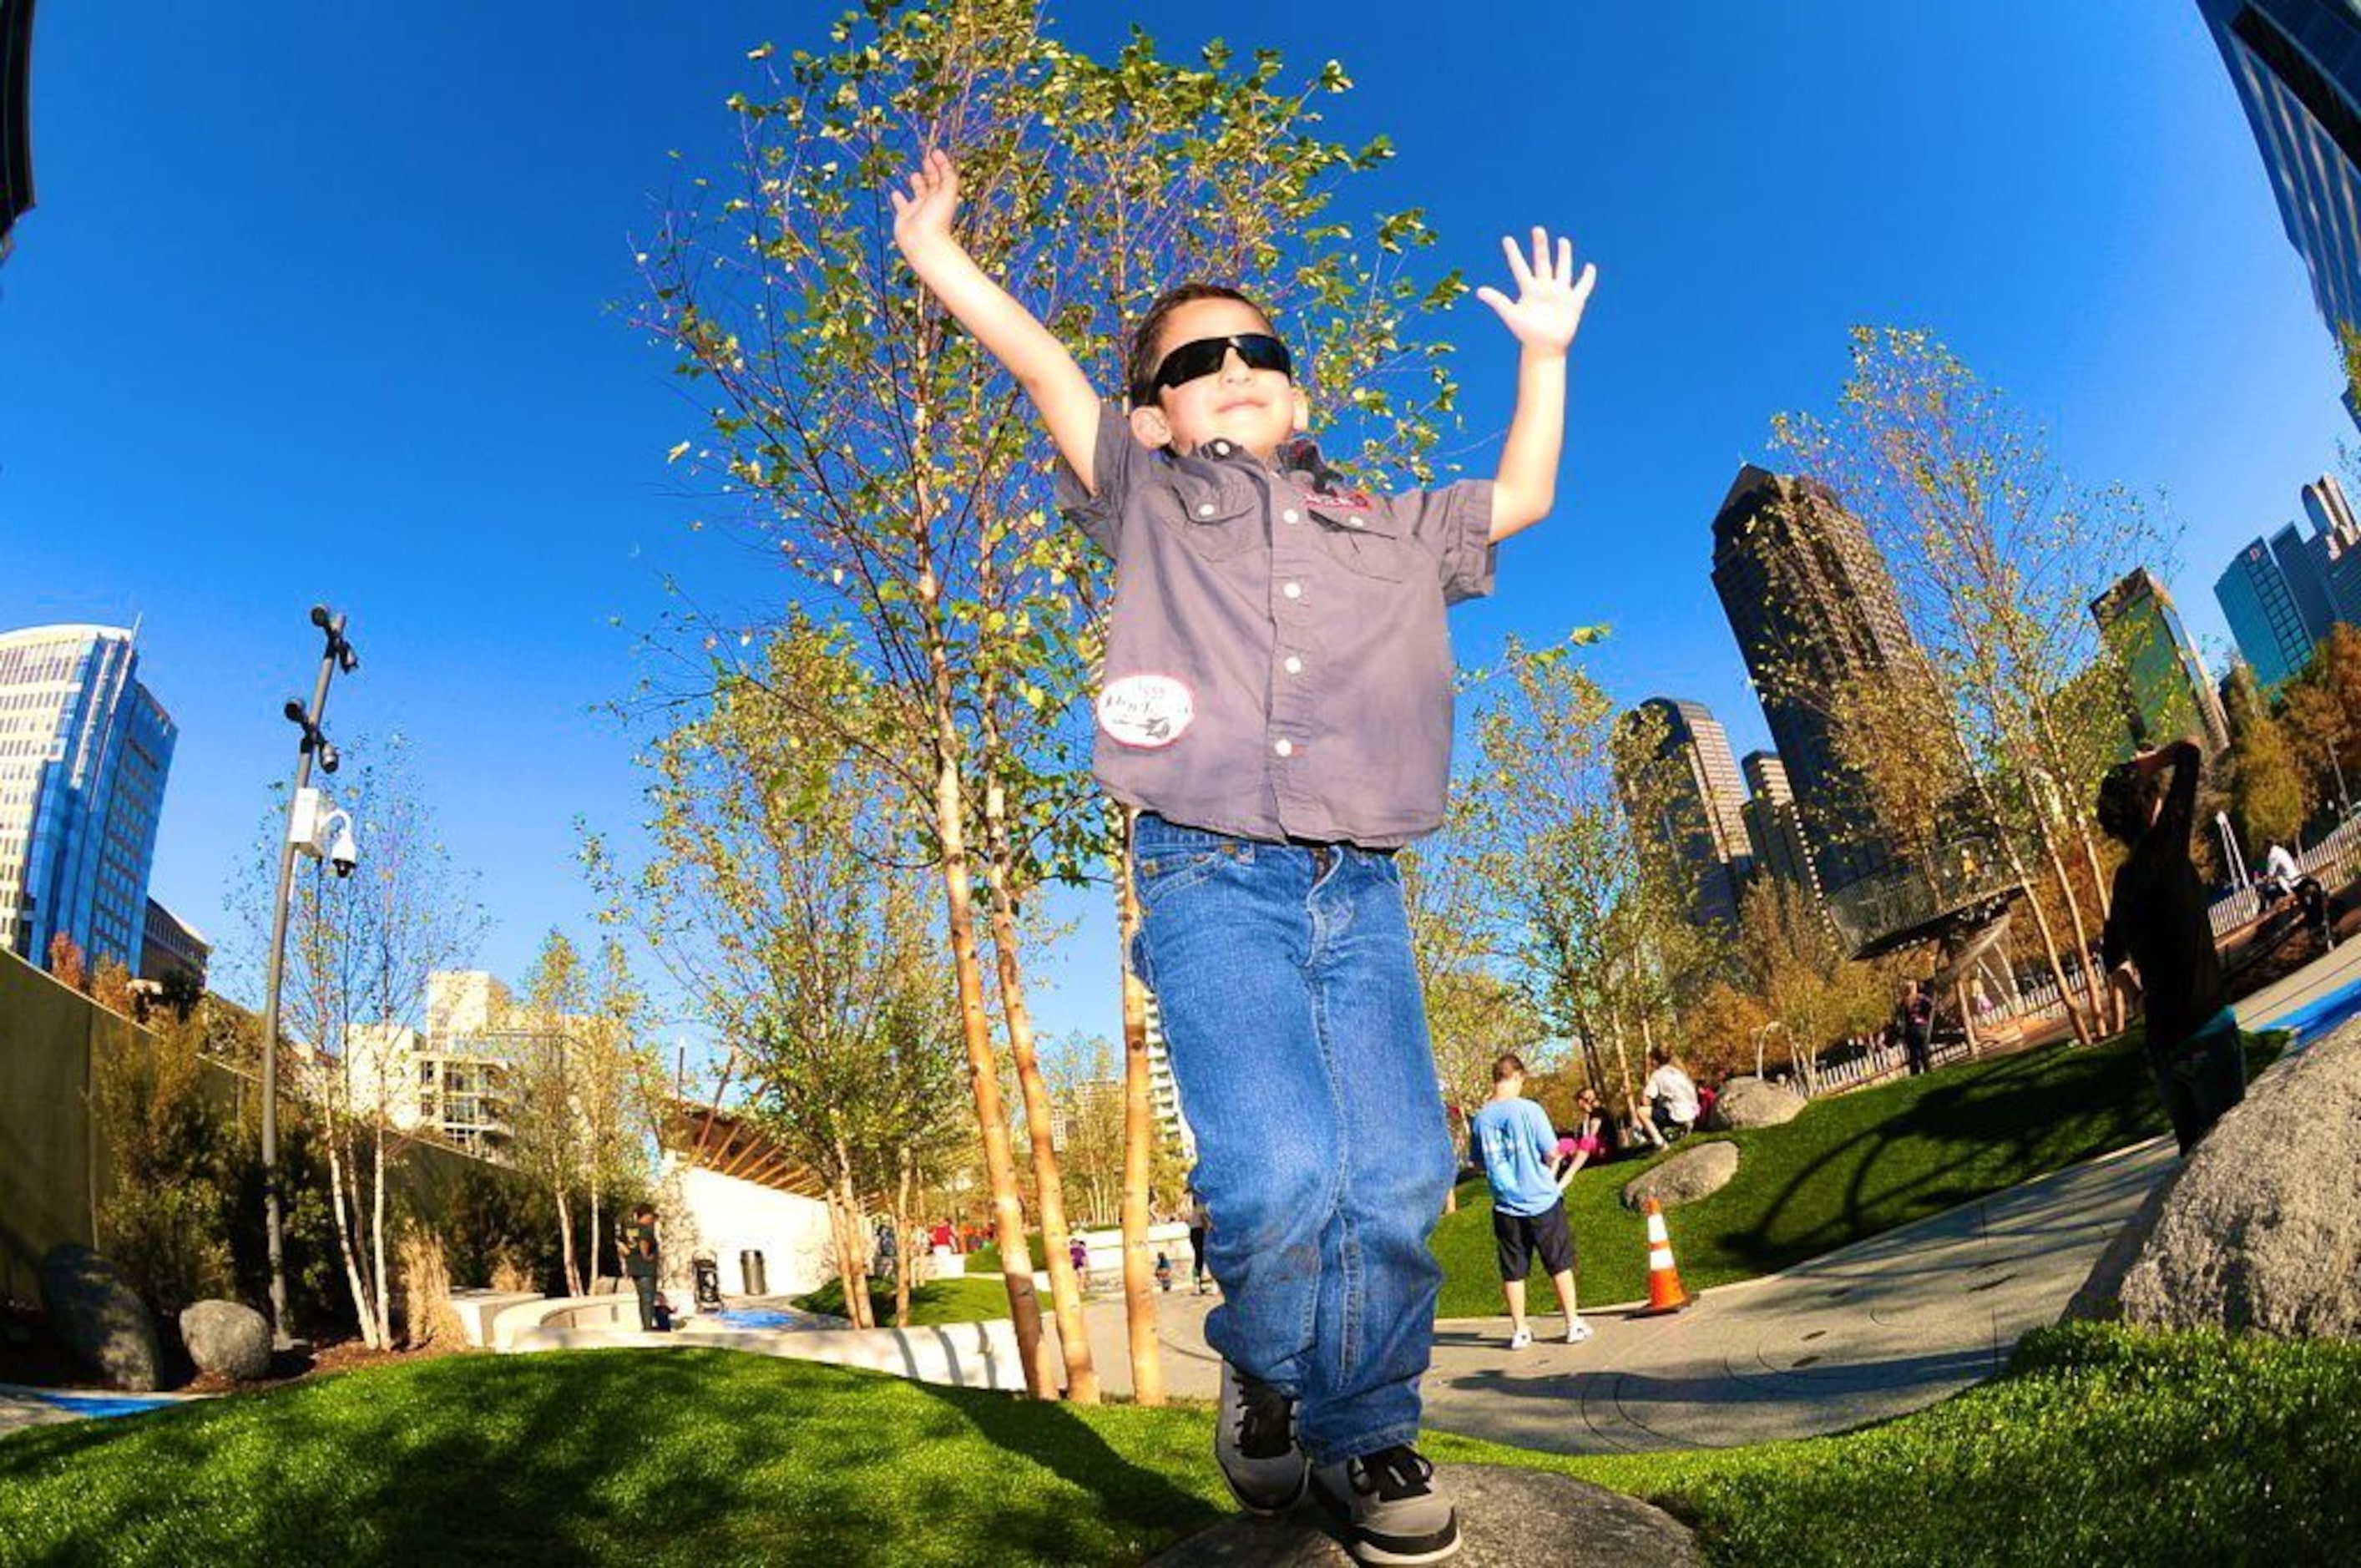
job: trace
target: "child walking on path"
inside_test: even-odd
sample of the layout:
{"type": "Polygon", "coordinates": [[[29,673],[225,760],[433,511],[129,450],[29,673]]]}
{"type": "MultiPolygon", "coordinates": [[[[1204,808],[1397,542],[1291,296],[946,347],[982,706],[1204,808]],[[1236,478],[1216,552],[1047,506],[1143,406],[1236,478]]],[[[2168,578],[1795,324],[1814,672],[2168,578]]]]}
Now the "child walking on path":
{"type": "Polygon", "coordinates": [[[1058,504],[1115,562],[1115,591],[1095,713],[1097,777],[1136,817],[1134,849],[1143,918],[1132,961],[1159,998],[1182,1107],[1199,1142],[1194,1184],[1210,1215],[1209,1264],[1224,1294],[1205,1332],[1224,1362],[1214,1450],[1230,1487],[1246,1508],[1276,1513],[1313,1487],[1347,1517],[1350,1547],[1364,1563],[1431,1563],[1459,1550],[1458,1519],[1415,1446],[1440,1272],[1426,1245],[1455,1170],[1392,852],[1441,825],[1452,734],[1452,663],[1444,607],[1492,589],[1495,544],[1551,510],[1563,433],[1566,359],[1596,275],[1536,227],[1529,251],[1504,241],[1517,295],[1477,291],[1521,345],[1517,404],[1496,478],[1387,497],[1354,491],[1301,439],[1311,411],[1288,349],[1256,303],[1229,287],[1188,283],[1158,299],[1139,323],[1126,362],[1127,407],[1100,400],[1066,348],[977,266],[952,235],[959,177],[938,150],[893,198],[897,245],[926,287],[1025,389],[1062,460],[1058,504]]]}
{"type": "Polygon", "coordinates": [[[1493,1227],[1504,1295],[1511,1321],[1510,1350],[1524,1350],[1533,1342],[1525,1310],[1527,1279],[1532,1257],[1537,1254],[1552,1282],[1565,1319],[1565,1343],[1576,1345],[1591,1337],[1592,1330],[1578,1315],[1576,1286],[1576,1251],[1567,1221],[1563,1193],[1590,1152],[1578,1149],[1560,1173],[1558,1137],[1543,1108],[1522,1095],[1526,1069],[1519,1056],[1510,1053],[1496,1058],[1492,1099],[1474,1118],[1475,1134],[1482,1151],[1485,1173],[1494,1199],[1493,1227]]]}

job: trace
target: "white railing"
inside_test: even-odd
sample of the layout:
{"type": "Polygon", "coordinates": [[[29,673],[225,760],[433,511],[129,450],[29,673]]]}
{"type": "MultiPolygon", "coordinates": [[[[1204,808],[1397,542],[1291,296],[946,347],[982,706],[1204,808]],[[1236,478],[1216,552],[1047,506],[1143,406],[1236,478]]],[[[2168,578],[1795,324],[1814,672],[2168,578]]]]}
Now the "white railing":
{"type": "MultiPolygon", "coordinates": [[[[2300,849],[2294,855],[2300,871],[2320,882],[2332,894],[2361,871],[2361,817],[2352,817],[2342,823],[2308,850],[2300,849]]],[[[2212,905],[2208,917],[2217,940],[2259,917],[2261,911],[2260,894],[2252,884],[2228,893],[2212,905]]]]}

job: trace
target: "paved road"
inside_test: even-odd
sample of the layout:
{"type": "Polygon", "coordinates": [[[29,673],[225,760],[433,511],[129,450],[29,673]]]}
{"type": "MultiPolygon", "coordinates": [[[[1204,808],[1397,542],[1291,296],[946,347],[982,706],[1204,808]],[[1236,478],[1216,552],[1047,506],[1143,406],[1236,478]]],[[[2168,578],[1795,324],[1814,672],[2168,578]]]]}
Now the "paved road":
{"type": "MultiPolygon", "coordinates": [[[[1575,1453],[1733,1445],[1829,1432],[1920,1409],[1995,1373],[2025,1332],[2055,1320],[2101,1250],[2174,1157],[2161,1138],[1904,1227],[1776,1276],[1712,1289],[1677,1317],[1641,1319],[1627,1306],[1586,1311],[1598,1333],[1581,1347],[1543,1341],[1522,1353],[1506,1349],[1507,1320],[1454,1320],[1439,1325],[1434,1359],[1423,1387],[1430,1427],[1539,1449],[1575,1453]]],[[[1217,1390],[1218,1363],[1204,1345],[1201,1325],[1213,1299],[1182,1292],[1159,1299],[1159,1336],[1168,1393],[1210,1399],[1217,1390]]],[[[1129,1391],[1121,1302],[1102,1300],[1089,1309],[1094,1362],[1106,1388],[1129,1391]]],[[[1554,1312],[1533,1320],[1543,1336],[1561,1324],[1554,1312]]]]}

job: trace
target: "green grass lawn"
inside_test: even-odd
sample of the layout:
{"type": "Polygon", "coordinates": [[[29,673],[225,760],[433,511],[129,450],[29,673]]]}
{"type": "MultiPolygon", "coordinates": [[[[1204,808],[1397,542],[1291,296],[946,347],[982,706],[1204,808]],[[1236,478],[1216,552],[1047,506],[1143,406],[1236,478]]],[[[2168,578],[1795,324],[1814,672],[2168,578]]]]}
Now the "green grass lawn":
{"type": "MultiPolygon", "coordinates": [[[[1728,1135],[1741,1149],[1738,1175],[1713,1197],[1666,1212],[1678,1269],[1690,1290],[1777,1271],[1859,1240],[2168,1130],[2135,1030],[2097,1047],[2053,1047],[1911,1078],[1816,1102],[1785,1125],[1728,1135]]],[[[1646,1296],[1645,1221],[1620,1206],[1623,1187],[1653,1162],[1634,1160],[1578,1173],[1567,1192],[1568,1215],[1581,1256],[1582,1299],[1601,1304],[1646,1296]]],[[[1440,1223],[1432,1244],[1445,1270],[1439,1315],[1457,1317],[1502,1314],[1488,1189],[1480,1179],[1459,1189],[1459,1209],[1440,1223]]],[[[2247,1036],[2250,1075],[2278,1052],[2284,1036],[2247,1036]]],[[[1547,1310],[1546,1283],[1535,1281],[1547,1310]]]]}
{"type": "MultiPolygon", "coordinates": [[[[478,1564],[565,1561],[589,1564],[1133,1563],[1227,1513],[1202,1409],[1045,1406],[821,1365],[715,1352],[674,1350],[454,1357],[387,1367],[127,1419],[32,1430],[0,1440],[0,1563],[478,1564]]],[[[1576,1461],[1443,1437],[1429,1445],[1439,1458],[1556,1469],[1658,1499],[1696,1524],[1717,1563],[2327,1563],[2361,1537],[2361,1452],[2349,1425],[2361,1402],[2361,1347],[2139,1334],[2081,1327],[2030,1338],[2005,1376],[1933,1409],[1847,1436],[1719,1453],[1576,1461]]]]}
{"type": "MultiPolygon", "coordinates": [[[[996,1275],[989,1278],[964,1277],[932,1280],[912,1288],[910,1326],[920,1326],[980,1321],[1009,1316],[1006,1289],[996,1275]]],[[[846,1316],[842,1282],[831,1279],[818,1289],[793,1299],[792,1305],[799,1310],[840,1317],[846,1316]]],[[[881,1291],[872,1288],[871,1299],[877,1323],[891,1326],[894,1321],[894,1293],[890,1287],[881,1291]]]]}

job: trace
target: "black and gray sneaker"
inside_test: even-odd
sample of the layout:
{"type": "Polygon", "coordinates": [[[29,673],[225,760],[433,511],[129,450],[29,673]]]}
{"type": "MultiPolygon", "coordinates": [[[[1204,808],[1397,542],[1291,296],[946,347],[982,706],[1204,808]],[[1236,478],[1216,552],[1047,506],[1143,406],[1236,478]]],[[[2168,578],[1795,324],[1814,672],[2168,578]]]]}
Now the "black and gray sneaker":
{"type": "Polygon", "coordinates": [[[1249,1511],[1268,1516],[1292,1508],[1304,1494],[1309,1464],[1295,1435],[1295,1401],[1273,1387],[1244,1374],[1224,1361],[1214,1447],[1217,1463],[1235,1497],[1249,1511]]]}
{"type": "Polygon", "coordinates": [[[1396,1445],[1339,1464],[1315,1466],[1312,1484],[1324,1503],[1348,1519],[1347,1545],[1356,1561],[1365,1564],[1405,1565],[1437,1563],[1458,1553],[1462,1541],[1453,1505],[1433,1487],[1434,1465],[1408,1445],[1396,1445]]]}

